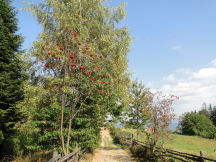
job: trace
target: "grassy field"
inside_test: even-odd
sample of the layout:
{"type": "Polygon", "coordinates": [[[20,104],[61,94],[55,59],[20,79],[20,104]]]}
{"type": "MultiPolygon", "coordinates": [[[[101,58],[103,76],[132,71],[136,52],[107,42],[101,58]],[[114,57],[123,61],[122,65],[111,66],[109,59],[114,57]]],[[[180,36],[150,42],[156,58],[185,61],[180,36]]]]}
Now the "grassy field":
{"type": "MultiPolygon", "coordinates": [[[[189,136],[177,134],[171,134],[171,139],[165,144],[165,148],[167,148],[178,151],[194,154],[199,155],[199,152],[202,150],[204,154],[205,157],[216,159],[216,151],[214,153],[214,150],[216,150],[216,141],[215,139],[209,139],[196,136],[189,136]]],[[[134,134],[134,137],[137,138],[136,135],[136,130],[132,129],[123,129],[123,131],[126,131],[134,134]]],[[[144,135],[140,135],[138,138],[138,140],[143,141],[145,141],[145,137],[144,135]]]]}

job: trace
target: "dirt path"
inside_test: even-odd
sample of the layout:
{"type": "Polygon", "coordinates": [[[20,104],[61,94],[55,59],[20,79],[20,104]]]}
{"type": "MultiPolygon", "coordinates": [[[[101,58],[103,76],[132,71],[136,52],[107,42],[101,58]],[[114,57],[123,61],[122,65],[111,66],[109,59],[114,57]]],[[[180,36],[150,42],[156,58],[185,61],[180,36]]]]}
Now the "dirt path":
{"type": "MultiPolygon", "coordinates": [[[[110,135],[109,130],[107,129],[102,128],[101,131],[101,141],[100,148],[96,149],[92,160],[88,161],[95,162],[135,162],[128,153],[124,150],[120,148],[113,144],[112,139],[110,135]]],[[[87,162],[86,160],[85,162],[87,162]]]]}

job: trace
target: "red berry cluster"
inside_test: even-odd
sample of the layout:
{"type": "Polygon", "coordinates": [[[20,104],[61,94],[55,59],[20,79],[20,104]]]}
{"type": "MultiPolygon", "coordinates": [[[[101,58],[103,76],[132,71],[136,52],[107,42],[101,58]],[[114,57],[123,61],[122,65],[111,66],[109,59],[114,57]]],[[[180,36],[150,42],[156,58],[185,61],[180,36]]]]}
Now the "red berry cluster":
{"type": "MultiPolygon", "coordinates": [[[[69,73],[75,77],[77,76],[77,80],[82,81],[89,81],[97,87],[99,88],[105,84],[109,83],[98,76],[97,77],[97,72],[101,72],[103,68],[102,67],[101,60],[98,60],[98,58],[102,59],[104,57],[103,56],[95,54],[94,49],[88,44],[79,40],[79,36],[77,32],[68,32],[72,34],[67,38],[67,41],[56,42],[55,45],[52,45],[47,53],[48,62],[44,64],[46,68],[51,68],[62,69],[62,65],[65,65],[65,61],[67,61],[67,65],[64,69],[69,73]]],[[[104,93],[103,90],[97,90],[98,94],[104,95],[105,96],[109,96],[109,94],[108,93],[104,93]]]]}

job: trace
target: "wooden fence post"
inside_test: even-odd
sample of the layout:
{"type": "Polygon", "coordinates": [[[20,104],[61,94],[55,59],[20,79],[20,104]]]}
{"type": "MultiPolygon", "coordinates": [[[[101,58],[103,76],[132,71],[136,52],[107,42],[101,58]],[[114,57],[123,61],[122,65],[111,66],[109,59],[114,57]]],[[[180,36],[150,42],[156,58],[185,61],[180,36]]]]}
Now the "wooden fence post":
{"type": "Polygon", "coordinates": [[[54,151],[52,155],[52,157],[49,161],[48,159],[48,162],[55,162],[59,159],[61,158],[61,154],[57,154],[59,153],[56,151],[54,151]]]}
{"type": "Polygon", "coordinates": [[[57,151],[53,151],[52,156],[53,159],[55,157],[58,156],[58,152],[57,151]]]}
{"type": "Polygon", "coordinates": [[[203,152],[201,151],[200,150],[200,155],[201,159],[200,157],[199,162],[204,162],[203,156],[203,152]]]}
{"type": "Polygon", "coordinates": [[[78,144],[76,142],[75,146],[76,144],[75,149],[75,154],[74,161],[77,162],[78,162],[78,157],[79,159],[78,155],[79,157],[78,153],[79,154],[78,144]]]}
{"type": "Polygon", "coordinates": [[[131,148],[133,145],[133,134],[131,134],[131,148]]]}

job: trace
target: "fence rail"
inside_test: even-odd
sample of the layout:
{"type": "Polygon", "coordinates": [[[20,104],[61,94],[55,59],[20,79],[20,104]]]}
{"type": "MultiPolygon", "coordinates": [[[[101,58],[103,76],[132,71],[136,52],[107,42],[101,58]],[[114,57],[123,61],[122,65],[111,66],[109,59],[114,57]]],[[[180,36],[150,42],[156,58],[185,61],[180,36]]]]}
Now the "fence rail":
{"type": "MultiPolygon", "coordinates": [[[[192,154],[181,152],[169,149],[167,149],[156,147],[156,152],[162,153],[161,154],[161,156],[166,157],[170,157],[174,159],[176,159],[180,161],[186,162],[190,161],[203,162],[207,161],[212,162],[216,162],[216,160],[214,159],[209,158],[192,154]]],[[[143,148],[150,149],[150,145],[144,142],[143,142],[133,139],[133,136],[130,137],[126,136],[128,137],[121,136],[120,139],[127,142],[128,144],[132,146],[136,145],[143,148]]]]}
{"type": "Polygon", "coordinates": [[[59,154],[50,159],[48,162],[64,162],[68,161],[73,162],[77,162],[79,157],[78,156],[78,155],[80,151],[82,152],[85,150],[81,150],[79,147],[78,149],[76,149],[72,152],[64,156],[62,156],[59,154]]]}

